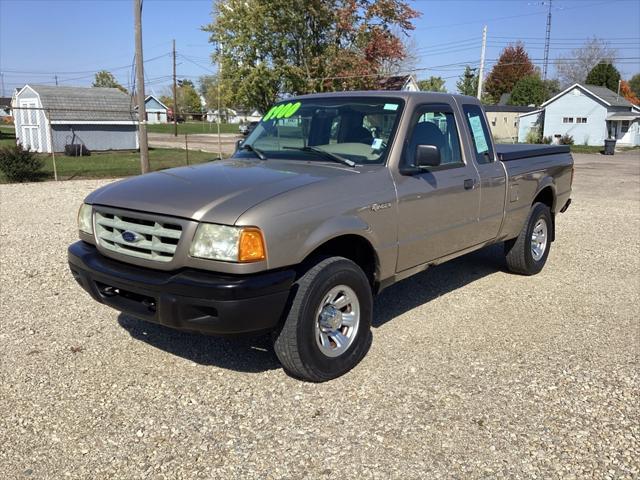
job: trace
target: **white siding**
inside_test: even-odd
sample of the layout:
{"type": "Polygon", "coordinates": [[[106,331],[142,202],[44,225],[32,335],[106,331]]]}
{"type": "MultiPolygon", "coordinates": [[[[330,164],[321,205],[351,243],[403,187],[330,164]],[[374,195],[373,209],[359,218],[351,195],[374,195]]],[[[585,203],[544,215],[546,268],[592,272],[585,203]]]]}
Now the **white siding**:
{"type": "Polygon", "coordinates": [[[540,118],[541,112],[533,112],[519,117],[518,132],[518,143],[527,143],[527,136],[530,131],[537,126],[537,122],[538,122],[540,118]]]}
{"type": "Polygon", "coordinates": [[[549,136],[553,138],[567,134],[572,136],[576,145],[583,145],[602,146],[607,135],[606,124],[607,109],[605,105],[576,87],[545,107],[544,136],[549,136]],[[577,123],[577,118],[587,118],[587,123],[577,123]],[[572,123],[565,123],[564,118],[573,119],[572,123]]]}

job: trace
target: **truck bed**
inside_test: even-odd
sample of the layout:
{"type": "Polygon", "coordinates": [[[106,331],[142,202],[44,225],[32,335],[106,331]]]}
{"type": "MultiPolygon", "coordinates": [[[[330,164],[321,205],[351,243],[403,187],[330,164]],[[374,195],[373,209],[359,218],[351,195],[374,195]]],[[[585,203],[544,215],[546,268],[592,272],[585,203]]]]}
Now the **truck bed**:
{"type": "Polygon", "coordinates": [[[543,156],[570,153],[570,147],[567,145],[549,145],[527,144],[496,144],[495,146],[498,159],[502,161],[509,161],[543,156]]]}

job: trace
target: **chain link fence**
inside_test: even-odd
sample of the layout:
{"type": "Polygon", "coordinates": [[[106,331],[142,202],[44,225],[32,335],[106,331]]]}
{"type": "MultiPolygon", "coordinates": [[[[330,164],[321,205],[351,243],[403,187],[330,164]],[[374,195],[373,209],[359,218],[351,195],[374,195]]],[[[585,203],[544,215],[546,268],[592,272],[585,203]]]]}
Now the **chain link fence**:
{"type": "MultiPolygon", "coordinates": [[[[44,159],[46,175],[57,180],[91,177],[113,177],[140,174],[139,133],[138,113],[134,110],[71,108],[40,108],[36,98],[32,100],[21,98],[19,106],[12,107],[12,120],[6,118],[1,127],[0,145],[20,144],[23,149],[35,152],[44,159]]],[[[201,113],[181,113],[175,126],[166,111],[148,111],[145,123],[148,136],[150,168],[156,170],[200,163],[230,156],[235,151],[236,143],[241,137],[239,124],[217,122],[215,116],[201,113]]]]}

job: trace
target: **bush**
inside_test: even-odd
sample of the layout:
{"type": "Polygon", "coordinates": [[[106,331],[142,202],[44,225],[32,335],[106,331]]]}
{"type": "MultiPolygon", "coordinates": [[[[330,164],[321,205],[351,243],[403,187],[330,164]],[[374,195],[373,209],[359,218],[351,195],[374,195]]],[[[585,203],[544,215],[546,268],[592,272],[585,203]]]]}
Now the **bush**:
{"type": "Polygon", "coordinates": [[[542,138],[542,143],[545,144],[551,144],[553,140],[551,136],[547,136],[542,138]]]}
{"type": "Polygon", "coordinates": [[[574,144],[574,140],[572,136],[568,134],[564,134],[559,140],[559,144],[564,145],[572,145],[574,144]]]}
{"type": "Polygon", "coordinates": [[[538,128],[532,128],[527,134],[525,138],[525,142],[531,144],[537,144],[541,143],[541,135],[538,128]]]}
{"type": "Polygon", "coordinates": [[[0,170],[9,182],[23,182],[34,181],[42,179],[44,175],[42,171],[44,164],[43,160],[34,153],[23,149],[21,145],[17,144],[11,146],[7,146],[0,149],[0,170]]]}

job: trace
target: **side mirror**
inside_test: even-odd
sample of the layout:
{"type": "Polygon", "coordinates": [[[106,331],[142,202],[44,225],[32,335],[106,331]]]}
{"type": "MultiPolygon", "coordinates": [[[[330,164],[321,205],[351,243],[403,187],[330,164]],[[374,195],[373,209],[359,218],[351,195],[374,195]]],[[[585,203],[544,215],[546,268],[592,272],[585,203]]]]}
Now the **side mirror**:
{"type": "Polygon", "coordinates": [[[242,146],[244,140],[240,139],[236,141],[235,146],[235,152],[238,152],[242,146]]]}
{"type": "Polygon", "coordinates": [[[440,152],[438,147],[434,145],[417,145],[415,155],[415,167],[433,167],[441,165],[441,157],[440,152]]]}

